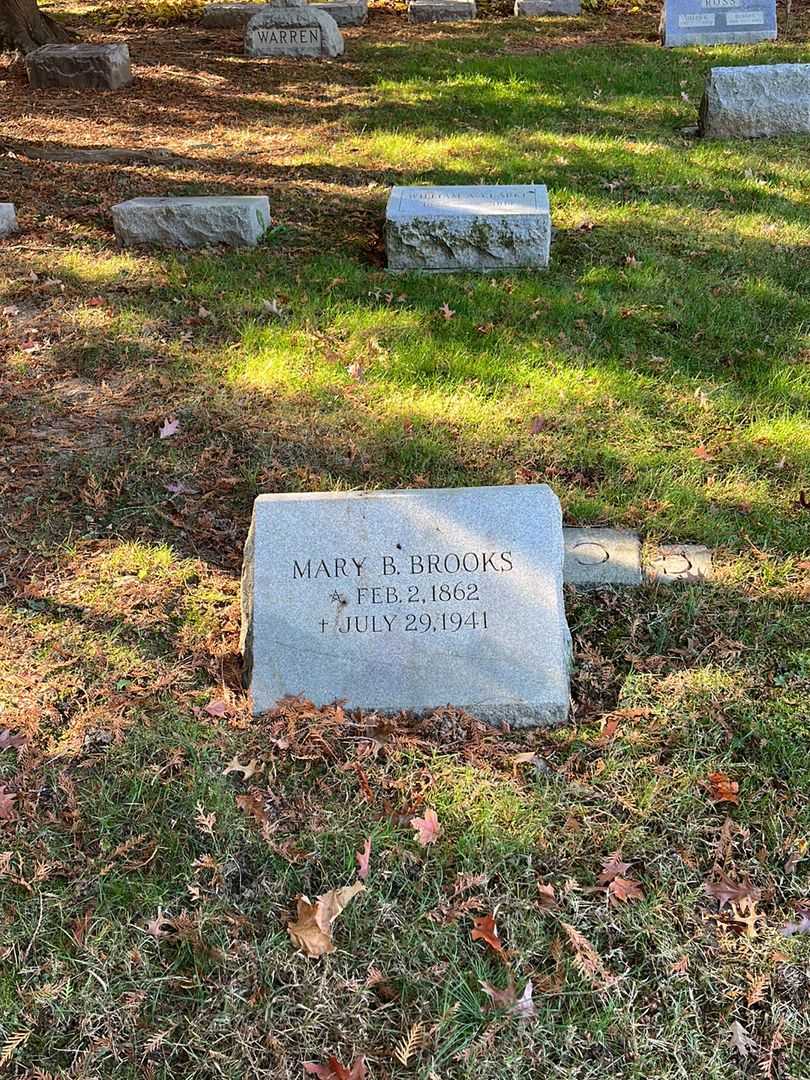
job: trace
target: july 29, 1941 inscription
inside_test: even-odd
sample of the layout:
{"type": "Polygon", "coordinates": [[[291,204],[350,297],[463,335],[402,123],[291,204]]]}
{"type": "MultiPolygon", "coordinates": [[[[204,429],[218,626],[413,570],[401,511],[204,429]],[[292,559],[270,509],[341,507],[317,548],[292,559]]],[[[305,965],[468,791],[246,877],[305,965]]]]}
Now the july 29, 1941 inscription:
{"type": "Polygon", "coordinates": [[[567,715],[569,640],[562,598],[563,543],[558,500],[545,485],[511,487],[340,494],[267,495],[256,500],[243,577],[243,642],[255,712],[265,711],[286,695],[302,695],[320,705],[343,699],[349,708],[422,711],[452,703],[486,720],[520,725],[559,722],[567,715]]]}

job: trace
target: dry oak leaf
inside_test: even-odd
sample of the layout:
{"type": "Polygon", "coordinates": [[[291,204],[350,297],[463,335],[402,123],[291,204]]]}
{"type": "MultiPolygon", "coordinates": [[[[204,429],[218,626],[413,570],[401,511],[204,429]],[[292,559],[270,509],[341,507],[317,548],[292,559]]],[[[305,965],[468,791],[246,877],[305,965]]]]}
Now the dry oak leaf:
{"type": "Polygon", "coordinates": [[[504,954],[503,946],[499,938],[498,933],[493,914],[488,914],[473,920],[473,928],[471,934],[473,941],[482,940],[491,948],[500,954],[504,954]]]}
{"type": "Polygon", "coordinates": [[[553,885],[541,883],[537,883],[538,895],[538,905],[540,909],[549,911],[558,910],[558,905],[553,885]]]}
{"type": "Polygon", "coordinates": [[[0,750],[8,748],[20,748],[26,744],[26,737],[12,732],[9,728],[0,730],[0,750]]]}
{"type": "Polygon", "coordinates": [[[440,311],[445,320],[449,320],[453,318],[455,314],[455,310],[451,309],[445,301],[440,309],[440,311]]]}
{"type": "Polygon", "coordinates": [[[228,775],[235,772],[241,773],[243,780],[251,779],[261,768],[255,757],[251,759],[247,765],[243,765],[239,761],[238,755],[235,755],[223,771],[223,775],[228,775]]]}
{"type": "Polygon", "coordinates": [[[358,1057],[350,1068],[345,1067],[332,1056],[329,1060],[327,1065],[322,1065],[312,1062],[303,1062],[304,1071],[323,1080],[365,1080],[367,1075],[364,1056],[358,1057]]]}
{"type": "Polygon", "coordinates": [[[159,909],[158,915],[147,923],[146,929],[146,933],[158,940],[171,936],[177,933],[177,926],[175,921],[163,915],[162,909],[159,909]]]}
{"type": "Polygon", "coordinates": [[[533,986],[532,981],[528,980],[520,997],[517,996],[513,979],[510,973],[508,984],[506,988],[501,990],[484,981],[480,983],[481,987],[491,1000],[494,1006],[507,1012],[523,1020],[530,1020],[535,1017],[536,1011],[533,1000],[533,986]]]}
{"type": "Polygon", "coordinates": [[[615,904],[642,900],[644,896],[643,890],[639,882],[633,879],[616,876],[610,883],[607,890],[609,902],[615,904]]]}
{"type": "Polygon", "coordinates": [[[333,924],[351,900],[366,887],[359,881],[352,885],[323,894],[314,904],[305,896],[299,897],[297,904],[297,920],[288,924],[287,930],[293,943],[312,959],[335,952],[335,946],[332,939],[332,930],[333,924]]]}
{"type": "Polygon", "coordinates": [[[719,904],[719,910],[723,909],[726,904],[743,900],[757,901],[761,895],[761,891],[752,884],[747,875],[742,882],[736,882],[732,880],[722,871],[718,871],[719,880],[715,882],[707,882],[704,886],[705,892],[717,900],[719,904]]]}
{"type": "Polygon", "coordinates": [[[16,793],[11,793],[4,789],[0,791],[0,820],[13,820],[16,816],[14,805],[18,797],[16,793]]]}
{"type": "Polygon", "coordinates": [[[411,819],[410,824],[417,834],[416,839],[421,846],[425,847],[436,842],[442,834],[442,829],[435,811],[430,808],[426,810],[424,818],[416,817],[411,819]]]}
{"type": "Polygon", "coordinates": [[[358,865],[357,877],[363,882],[367,879],[369,871],[369,866],[372,844],[370,836],[365,841],[363,850],[355,853],[355,858],[358,865]]]}
{"type": "Polygon", "coordinates": [[[179,431],[179,422],[176,418],[172,417],[166,420],[159,431],[159,438],[162,440],[174,436],[179,431]]]}
{"type": "Polygon", "coordinates": [[[607,886],[617,877],[626,874],[631,864],[621,861],[621,851],[615,851],[603,861],[603,868],[596,884],[601,887],[607,886]]]}
{"type": "Polygon", "coordinates": [[[739,1021],[734,1021],[731,1026],[730,1038],[733,1047],[737,1050],[741,1057],[747,1057],[755,1046],[755,1042],[743,1027],[739,1021]]]}
{"type": "Polygon", "coordinates": [[[710,774],[707,779],[710,799],[715,803],[727,802],[738,804],[739,784],[731,779],[728,775],[719,771],[710,774]]]}

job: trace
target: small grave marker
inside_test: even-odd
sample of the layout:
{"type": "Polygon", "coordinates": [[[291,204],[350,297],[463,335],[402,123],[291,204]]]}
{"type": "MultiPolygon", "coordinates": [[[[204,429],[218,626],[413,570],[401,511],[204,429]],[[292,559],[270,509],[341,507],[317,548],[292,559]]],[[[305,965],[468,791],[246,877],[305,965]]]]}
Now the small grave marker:
{"type": "Polygon", "coordinates": [[[481,271],[522,267],[547,267],[549,257],[551,225],[547,189],[543,184],[527,185],[393,187],[386,212],[386,245],[388,268],[395,271],[417,270],[440,271],[466,270],[481,271]]]}
{"type": "Polygon", "coordinates": [[[15,204],[8,202],[0,203],[0,239],[17,232],[17,222],[15,204]]]}
{"type": "Polygon", "coordinates": [[[267,4],[248,21],[245,32],[245,51],[247,56],[255,58],[287,57],[310,58],[332,58],[342,55],[344,48],[344,41],[335,21],[330,15],[303,0],[285,0],[267,4]]]}
{"type": "Polygon", "coordinates": [[[748,43],[776,39],[777,32],[775,0],[665,0],[661,21],[661,36],[663,45],[668,47],[688,45],[734,43],[748,43]]]}
{"type": "Polygon", "coordinates": [[[476,7],[475,0],[410,0],[407,7],[407,15],[410,23],[422,23],[464,21],[476,19],[476,7]]]}
{"type": "Polygon", "coordinates": [[[31,86],[37,88],[102,89],[118,89],[132,82],[129,47],[122,43],[108,44],[59,44],[45,45],[28,53],[25,59],[27,73],[31,86]]]}
{"type": "Polygon", "coordinates": [[[123,246],[152,245],[169,248],[195,248],[217,245],[234,246],[255,246],[270,226],[270,209],[268,196],[222,196],[200,197],[183,196],[171,198],[137,198],[112,206],[112,215],[116,235],[123,246]]]}
{"type": "Polygon", "coordinates": [[[514,13],[516,17],[534,17],[548,15],[579,15],[581,11],[581,0],[515,0],[514,13]]]}
{"type": "Polygon", "coordinates": [[[540,484],[509,487],[344,493],[263,495],[256,500],[243,571],[243,645],[255,712],[266,711],[285,695],[302,695],[320,705],[344,699],[348,708],[420,712],[451,703],[489,722],[528,726],[562,722],[568,716],[570,643],[563,602],[563,541],[560,505],[552,490],[540,484]]]}
{"type": "Polygon", "coordinates": [[[565,552],[565,584],[573,584],[581,588],[592,588],[610,585],[637,586],[642,582],[640,538],[636,533],[602,527],[580,528],[569,527],[564,529],[565,552]]]}
{"type": "Polygon", "coordinates": [[[722,138],[761,137],[810,133],[810,64],[771,64],[734,67],[716,67],[709,70],[700,109],[700,133],[706,137],[722,138]]]}

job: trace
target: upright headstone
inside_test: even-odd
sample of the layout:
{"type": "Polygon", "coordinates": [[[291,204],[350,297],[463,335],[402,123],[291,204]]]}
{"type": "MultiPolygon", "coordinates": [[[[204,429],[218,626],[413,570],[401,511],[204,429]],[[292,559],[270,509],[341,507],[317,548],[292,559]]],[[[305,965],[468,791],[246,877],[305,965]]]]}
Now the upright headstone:
{"type": "Polygon", "coordinates": [[[514,13],[516,17],[535,17],[547,15],[578,15],[582,12],[580,0],[515,0],[514,13]]]}
{"type": "Polygon", "coordinates": [[[303,0],[273,0],[248,21],[245,32],[245,51],[247,56],[255,58],[279,57],[284,56],[302,58],[332,58],[342,55],[344,50],[344,41],[335,21],[330,15],[303,0]]]}
{"type": "Polygon", "coordinates": [[[0,239],[17,232],[17,227],[16,210],[14,204],[9,202],[0,203],[0,239]]]}
{"type": "Polygon", "coordinates": [[[777,30],[775,0],[665,0],[661,21],[661,38],[664,46],[734,43],[749,43],[777,39],[777,30]]]}
{"type": "MultiPolygon", "coordinates": [[[[201,23],[205,28],[243,29],[252,17],[266,8],[267,0],[262,2],[243,3],[221,2],[205,4],[201,18],[201,23]]],[[[358,26],[366,22],[368,15],[368,0],[327,0],[321,3],[313,3],[312,5],[332,16],[339,27],[344,26],[358,26]]]]}
{"type": "Polygon", "coordinates": [[[547,188],[543,185],[393,187],[386,213],[386,247],[389,270],[453,271],[458,270],[485,271],[510,268],[548,266],[551,231],[547,188]]]}
{"type": "Polygon", "coordinates": [[[450,703],[488,722],[527,726],[562,722],[568,713],[570,642],[563,601],[563,540],[560,502],[546,485],[345,493],[264,495],[257,498],[246,548],[242,587],[242,644],[255,713],[267,710],[286,695],[301,695],[321,706],[342,699],[350,709],[423,712],[450,703]]]}
{"type": "Polygon", "coordinates": [[[109,44],[56,44],[43,46],[27,54],[25,60],[30,86],[38,88],[100,89],[118,89],[132,82],[129,48],[125,43],[109,44]]]}
{"type": "Polygon", "coordinates": [[[810,133],[810,64],[773,64],[712,68],[707,75],[704,93],[700,108],[700,133],[706,137],[722,138],[759,137],[810,133]]]}

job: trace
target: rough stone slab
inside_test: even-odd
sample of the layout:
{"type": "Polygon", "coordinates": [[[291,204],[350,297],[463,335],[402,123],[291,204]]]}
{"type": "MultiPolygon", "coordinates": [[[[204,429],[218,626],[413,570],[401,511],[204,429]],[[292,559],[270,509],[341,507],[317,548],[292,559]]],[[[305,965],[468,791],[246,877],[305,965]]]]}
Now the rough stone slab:
{"type": "MultiPolygon", "coordinates": [[[[244,29],[251,18],[266,8],[266,3],[213,3],[205,6],[201,19],[202,26],[208,28],[244,29]]],[[[332,16],[338,26],[357,26],[366,22],[368,14],[368,0],[330,0],[310,5],[332,16]]]]}
{"type": "Polygon", "coordinates": [[[8,202],[0,203],[0,239],[17,232],[17,222],[15,204],[8,202]]]}
{"type": "Polygon", "coordinates": [[[565,553],[564,576],[565,584],[573,584],[581,588],[595,588],[608,585],[625,586],[639,586],[642,582],[641,553],[641,542],[637,533],[600,527],[582,528],[564,528],[565,553]]]}
{"type": "Polygon", "coordinates": [[[28,54],[25,60],[30,86],[37,88],[105,89],[116,90],[133,82],[128,45],[120,44],[109,44],[45,45],[28,54]]]}
{"type": "Polygon", "coordinates": [[[269,4],[249,20],[245,32],[245,54],[253,58],[263,58],[283,56],[301,58],[332,58],[342,55],[344,51],[344,40],[334,19],[323,11],[304,2],[291,3],[284,6],[269,4]]]}
{"type": "Polygon", "coordinates": [[[570,639],[563,603],[563,542],[561,509],[555,494],[543,484],[465,489],[407,490],[378,492],[262,495],[256,499],[245,555],[242,585],[242,645],[255,714],[269,709],[284,695],[301,695],[321,705],[344,699],[348,708],[421,712],[452,703],[489,722],[528,726],[564,722],[569,706],[570,639]]]}
{"type": "Polygon", "coordinates": [[[711,579],[713,575],[712,555],[710,549],[702,545],[686,544],[660,545],[645,564],[645,574],[650,581],[660,584],[670,584],[678,582],[692,583],[711,579]]]}
{"type": "Polygon", "coordinates": [[[412,23],[425,23],[472,20],[476,18],[476,7],[475,0],[410,0],[407,9],[408,21],[412,23]]]}
{"type": "Polygon", "coordinates": [[[516,17],[537,17],[547,15],[578,15],[582,12],[580,0],[515,0],[514,13],[516,17]]]}
{"type": "Polygon", "coordinates": [[[699,129],[702,135],[715,138],[764,137],[795,133],[810,133],[810,64],[774,64],[712,68],[708,73],[700,109],[699,129]]]}
{"type": "Polygon", "coordinates": [[[170,198],[137,198],[112,206],[114,229],[119,240],[124,246],[153,245],[169,248],[196,248],[215,245],[240,246],[255,246],[270,226],[270,209],[268,196],[233,196],[185,197],[170,198]]]}
{"type": "Polygon", "coordinates": [[[455,271],[460,270],[483,271],[521,267],[547,267],[549,259],[551,225],[547,188],[543,185],[393,187],[386,212],[386,250],[389,271],[455,271]]]}
{"type": "Polygon", "coordinates": [[[742,44],[777,39],[776,8],[775,0],[665,0],[661,20],[661,41],[665,47],[692,45],[732,43],[742,44]]]}

